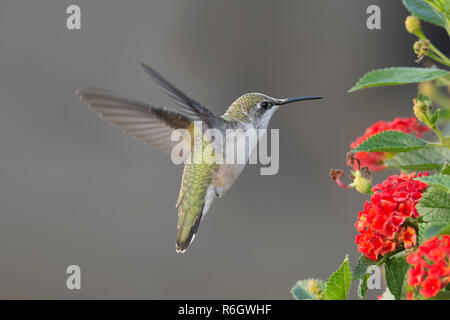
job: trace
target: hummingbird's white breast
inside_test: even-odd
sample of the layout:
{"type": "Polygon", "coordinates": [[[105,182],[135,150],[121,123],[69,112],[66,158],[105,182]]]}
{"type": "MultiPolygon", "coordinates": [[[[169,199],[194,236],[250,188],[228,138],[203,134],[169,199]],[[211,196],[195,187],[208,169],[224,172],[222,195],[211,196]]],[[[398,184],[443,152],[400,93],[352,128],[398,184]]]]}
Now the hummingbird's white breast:
{"type": "Polygon", "coordinates": [[[211,186],[208,187],[206,196],[205,197],[205,205],[202,214],[202,219],[204,218],[210,207],[214,199],[222,197],[234,183],[240,175],[248,162],[250,157],[257,149],[258,142],[263,135],[266,134],[266,130],[259,130],[262,129],[267,129],[271,118],[279,106],[275,105],[263,115],[263,117],[256,119],[248,119],[252,121],[247,122],[239,121],[234,131],[236,135],[225,135],[224,143],[221,147],[224,153],[224,159],[226,159],[226,151],[230,145],[234,148],[234,155],[241,151],[237,147],[236,140],[240,139],[244,139],[249,136],[248,132],[253,130],[256,135],[256,139],[248,139],[245,150],[245,161],[242,163],[227,163],[221,164],[213,175],[211,186]]]}

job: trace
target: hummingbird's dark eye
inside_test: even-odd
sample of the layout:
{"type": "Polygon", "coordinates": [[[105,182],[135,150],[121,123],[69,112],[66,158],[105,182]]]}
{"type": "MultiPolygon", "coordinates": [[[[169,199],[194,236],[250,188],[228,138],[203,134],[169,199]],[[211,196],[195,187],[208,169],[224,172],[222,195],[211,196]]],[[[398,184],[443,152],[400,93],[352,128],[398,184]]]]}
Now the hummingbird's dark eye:
{"type": "Polygon", "coordinates": [[[267,109],[269,107],[269,103],[266,101],[264,101],[260,103],[260,105],[263,109],[267,109]]]}

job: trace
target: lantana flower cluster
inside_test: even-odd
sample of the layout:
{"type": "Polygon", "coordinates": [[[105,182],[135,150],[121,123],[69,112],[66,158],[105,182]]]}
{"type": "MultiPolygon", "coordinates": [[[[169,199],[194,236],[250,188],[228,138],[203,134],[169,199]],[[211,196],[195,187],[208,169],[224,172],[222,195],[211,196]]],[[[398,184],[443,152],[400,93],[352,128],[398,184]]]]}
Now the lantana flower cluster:
{"type": "MultiPolygon", "coordinates": [[[[351,149],[355,148],[368,138],[383,131],[394,130],[409,134],[413,134],[419,137],[425,132],[431,130],[426,126],[420,125],[415,116],[410,118],[396,118],[392,121],[378,121],[368,128],[366,130],[363,136],[357,138],[357,140],[351,143],[351,149]]],[[[384,161],[387,154],[384,152],[356,152],[354,157],[359,159],[361,167],[367,167],[372,171],[380,171],[385,168],[384,161]]],[[[346,165],[354,165],[349,160],[346,165]]]]}
{"type": "Polygon", "coordinates": [[[372,189],[373,193],[369,201],[365,203],[364,210],[359,213],[355,226],[359,233],[356,237],[355,241],[358,246],[358,250],[372,260],[377,260],[382,256],[397,249],[402,243],[406,249],[416,245],[417,241],[416,230],[411,226],[405,223],[406,219],[416,219],[419,215],[415,207],[422,196],[422,193],[427,186],[426,184],[414,179],[417,177],[428,175],[427,172],[423,174],[417,173],[394,175],[390,177],[382,183],[374,186],[372,189]]]}
{"type": "MultiPolygon", "coordinates": [[[[407,262],[413,266],[408,273],[408,285],[419,291],[420,294],[426,298],[430,298],[436,296],[440,290],[450,283],[450,235],[444,235],[440,236],[436,236],[422,243],[418,250],[414,252],[407,257],[407,262]]],[[[408,292],[408,299],[413,299],[413,292],[408,292]]]]}

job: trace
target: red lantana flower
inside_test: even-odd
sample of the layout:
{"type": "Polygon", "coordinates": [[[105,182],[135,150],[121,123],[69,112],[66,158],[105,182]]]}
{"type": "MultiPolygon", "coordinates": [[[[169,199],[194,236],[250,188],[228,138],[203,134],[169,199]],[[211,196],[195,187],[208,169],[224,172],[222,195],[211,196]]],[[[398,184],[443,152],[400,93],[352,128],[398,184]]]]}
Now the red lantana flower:
{"type": "Polygon", "coordinates": [[[427,172],[423,174],[415,174],[417,173],[395,175],[390,177],[382,183],[374,186],[372,190],[374,193],[371,197],[370,201],[366,201],[363,211],[360,212],[355,226],[359,233],[356,237],[355,241],[358,246],[358,250],[372,260],[378,260],[380,256],[393,251],[403,244],[406,249],[416,245],[417,239],[415,228],[404,224],[407,218],[416,219],[419,215],[415,207],[422,196],[422,193],[427,186],[425,183],[415,180],[416,177],[425,176],[429,174],[427,172]]]}
{"type": "MultiPolygon", "coordinates": [[[[369,137],[383,131],[394,130],[409,134],[413,134],[419,137],[425,132],[431,129],[420,124],[414,116],[410,118],[396,118],[392,121],[389,122],[385,121],[380,121],[367,128],[363,136],[357,138],[357,140],[351,143],[351,149],[355,148],[369,137]]],[[[360,161],[360,166],[367,167],[372,171],[382,171],[385,167],[383,161],[387,154],[383,152],[358,152],[353,155],[360,161]]],[[[347,165],[354,165],[349,160],[347,165]]]]}
{"type": "MultiPolygon", "coordinates": [[[[408,273],[408,285],[413,287],[414,289],[418,289],[420,294],[426,298],[434,297],[440,290],[450,283],[450,235],[443,235],[442,237],[436,236],[426,241],[414,252],[407,257],[407,262],[413,266],[408,273]]],[[[409,298],[412,299],[413,295],[411,294],[409,298]]]]}

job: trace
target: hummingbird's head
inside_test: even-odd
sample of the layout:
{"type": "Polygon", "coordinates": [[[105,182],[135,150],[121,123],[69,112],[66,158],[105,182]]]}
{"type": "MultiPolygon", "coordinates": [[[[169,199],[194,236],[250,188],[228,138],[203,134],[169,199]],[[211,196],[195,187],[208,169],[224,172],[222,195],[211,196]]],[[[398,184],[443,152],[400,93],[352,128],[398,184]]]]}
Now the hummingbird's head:
{"type": "Polygon", "coordinates": [[[276,110],[281,106],[283,106],[293,102],[317,99],[321,99],[322,97],[315,96],[280,99],[270,97],[260,93],[247,93],[236,99],[228,109],[224,115],[224,117],[250,124],[257,128],[267,128],[269,121],[276,110]]]}

